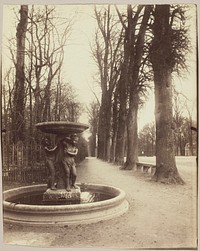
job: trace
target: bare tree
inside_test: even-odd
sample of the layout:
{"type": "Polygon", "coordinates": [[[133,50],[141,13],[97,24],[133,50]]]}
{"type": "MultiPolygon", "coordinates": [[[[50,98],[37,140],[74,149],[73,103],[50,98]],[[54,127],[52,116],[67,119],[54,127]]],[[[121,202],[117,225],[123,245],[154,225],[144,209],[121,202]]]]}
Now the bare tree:
{"type": "Polygon", "coordinates": [[[124,29],[123,48],[123,60],[121,66],[120,77],[118,83],[117,82],[118,86],[116,89],[118,91],[119,107],[118,122],[117,120],[118,125],[116,129],[117,129],[116,140],[115,154],[114,161],[117,164],[122,165],[124,164],[125,148],[126,123],[127,121],[127,113],[128,91],[128,71],[130,54],[129,51],[129,43],[128,34],[129,30],[125,25],[120,12],[116,6],[116,9],[117,12],[124,29]]]}
{"type": "Polygon", "coordinates": [[[29,76],[28,80],[31,85],[31,89],[34,95],[34,107],[36,123],[42,120],[51,120],[50,112],[51,108],[50,107],[51,87],[55,78],[60,74],[59,72],[62,66],[64,55],[63,49],[66,44],[67,38],[70,32],[71,24],[71,20],[62,21],[55,17],[55,8],[46,6],[42,9],[40,8],[36,9],[33,5],[30,14],[29,40],[29,44],[28,53],[30,61],[29,67],[27,68],[28,76],[29,76]]]}
{"type": "MultiPolygon", "coordinates": [[[[61,91],[59,84],[64,56],[64,48],[67,43],[67,39],[70,34],[72,22],[72,19],[62,18],[58,18],[56,15],[56,11],[55,7],[49,6],[34,6],[33,4],[29,12],[29,20],[27,36],[27,45],[26,52],[27,50],[26,71],[26,79],[28,86],[29,115],[28,119],[29,123],[30,139],[37,138],[38,133],[35,129],[34,124],[41,121],[48,121],[54,119],[51,113],[53,106],[52,97],[58,98],[58,95],[53,97],[53,90],[58,83],[57,91],[61,91]]],[[[59,104],[59,100],[57,100],[57,104],[59,104]]]]}
{"type": "MultiPolygon", "coordinates": [[[[129,91],[129,97],[127,121],[127,155],[126,162],[122,168],[125,169],[132,169],[136,167],[136,163],[138,159],[138,146],[137,123],[137,118],[140,101],[140,96],[144,89],[144,83],[147,79],[141,79],[141,71],[143,68],[144,58],[146,47],[145,43],[146,35],[148,28],[152,6],[148,5],[147,6],[139,5],[133,8],[137,9],[134,12],[132,6],[128,4],[127,9],[127,23],[123,20],[122,15],[118,12],[119,17],[123,26],[125,29],[124,54],[125,56],[124,65],[126,72],[122,73],[126,78],[124,82],[128,87],[129,91]]],[[[123,161],[121,156],[120,162],[123,161]]],[[[122,106],[125,107],[125,104],[122,106]]]]}
{"type": "Polygon", "coordinates": [[[14,89],[14,85],[13,85],[15,77],[15,71],[11,66],[7,71],[3,80],[2,89],[2,128],[6,130],[6,133],[4,138],[5,140],[5,145],[7,145],[11,140],[12,142],[12,135],[9,133],[12,132],[12,123],[13,105],[12,101],[14,89]]]}
{"type": "Polygon", "coordinates": [[[191,129],[196,128],[197,128],[197,121],[193,121],[192,116],[193,111],[194,107],[194,103],[192,108],[189,108],[188,104],[189,103],[185,102],[185,107],[187,111],[188,115],[187,122],[188,127],[187,125],[188,137],[188,141],[190,148],[190,153],[193,157],[194,153],[196,154],[197,150],[196,152],[197,138],[197,133],[195,132],[196,131],[191,129]]]}
{"type": "Polygon", "coordinates": [[[111,124],[111,119],[112,111],[111,107],[113,92],[119,77],[119,68],[121,55],[119,54],[120,50],[122,38],[122,29],[119,29],[118,23],[114,19],[110,5],[99,10],[95,6],[95,16],[97,21],[98,27],[96,34],[95,44],[95,49],[93,50],[93,54],[99,70],[100,81],[102,93],[100,110],[99,112],[98,135],[98,157],[105,160],[110,160],[111,124]]]}
{"type": "Polygon", "coordinates": [[[77,96],[75,91],[73,87],[68,83],[64,82],[64,80],[60,78],[59,74],[58,77],[57,75],[58,79],[52,86],[51,91],[50,101],[51,105],[50,116],[50,120],[58,121],[65,120],[73,122],[77,122],[78,121],[80,116],[84,109],[82,104],[77,100],[77,96]]]}
{"type": "Polygon", "coordinates": [[[25,127],[24,114],[25,116],[25,75],[24,71],[25,53],[25,42],[28,20],[28,5],[21,5],[20,12],[20,17],[19,22],[17,28],[16,37],[17,41],[17,45],[16,66],[15,64],[16,69],[16,73],[14,91],[13,103],[12,118],[12,124],[13,142],[17,142],[24,139],[25,127]]]}
{"type": "Polygon", "coordinates": [[[185,145],[186,143],[184,137],[183,139],[184,133],[184,127],[185,117],[183,116],[184,106],[185,108],[186,97],[177,91],[174,86],[172,93],[173,93],[172,103],[173,107],[173,115],[174,131],[174,135],[175,151],[175,155],[185,155],[185,145]]]}
{"type": "Polygon", "coordinates": [[[155,146],[156,136],[155,123],[153,122],[154,123],[149,123],[145,125],[141,131],[139,133],[139,153],[140,155],[151,156],[155,155],[155,146]]]}

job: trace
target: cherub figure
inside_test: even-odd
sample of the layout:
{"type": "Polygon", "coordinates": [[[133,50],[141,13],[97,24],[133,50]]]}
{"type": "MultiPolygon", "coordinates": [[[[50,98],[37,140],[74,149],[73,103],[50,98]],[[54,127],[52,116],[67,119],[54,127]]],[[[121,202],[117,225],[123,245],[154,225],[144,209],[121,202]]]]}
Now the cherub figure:
{"type": "Polygon", "coordinates": [[[76,134],[71,134],[71,135],[66,137],[62,140],[64,155],[62,161],[65,173],[65,180],[66,190],[69,191],[71,190],[70,183],[71,180],[71,185],[73,188],[77,188],[77,186],[75,184],[76,179],[77,175],[76,171],[76,167],[74,159],[78,152],[78,148],[76,147],[78,140],[78,138],[76,134]]]}
{"type": "Polygon", "coordinates": [[[57,146],[56,146],[52,149],[48,148],[50,147],[50,140],[48,138],[44,138],[43,141],[44,148],[45,150],[46,162],[46,166],[48,170],[48,180],[47,187],[51,189],[51,190],[55,190],[56,189],[55,184],[55,162],[57,150],[57,146]]]}

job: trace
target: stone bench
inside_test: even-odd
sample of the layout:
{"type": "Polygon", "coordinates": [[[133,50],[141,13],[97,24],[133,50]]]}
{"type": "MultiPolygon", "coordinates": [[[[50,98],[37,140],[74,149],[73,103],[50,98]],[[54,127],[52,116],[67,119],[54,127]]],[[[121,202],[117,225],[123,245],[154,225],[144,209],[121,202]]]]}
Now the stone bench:
{"type": "Polygon", "coordinates": [[[156,165],[152,164],[146,163],[137,162],[136,164],[137,166],[137,170],[142,170],[140,171],[146,173],[149,172],[153,174],[154,173],[156,169],[156,165]]]}

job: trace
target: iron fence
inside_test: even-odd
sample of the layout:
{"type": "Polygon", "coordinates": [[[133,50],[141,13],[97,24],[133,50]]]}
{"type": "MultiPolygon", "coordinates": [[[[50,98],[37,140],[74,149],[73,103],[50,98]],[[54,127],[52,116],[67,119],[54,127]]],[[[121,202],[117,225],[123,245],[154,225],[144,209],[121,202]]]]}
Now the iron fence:
{"type": "Polygon", "coordinates": [[[34,166],[38,166],[44,158],[44,152],[42,149],[41,145],[35,144],[26,145],[21,142],[20,142],[16,144],[2,144],[2,154],[3,168],[7,170],[9,170],[19,168],[25,168],[34,166]]]}
{"type": "Polygon", "coordinates": [[[47,171],[45,165],[45,159],[44,152],[41,146],[35,143],[27,145],[23,144],[21,141],[16,144],[5,144],[5,142],[2,142],[2,177],[3,181],[14,182],[14,181],[21,182],[42,182],[46,180],[47,175],[47,171]]]}
{"type": "Polygon", "coordinates": [[[34,183],[32,182],[39,183],[45,183],[47,178],[47,171],[45,167],[41,168],[32,169],[28,169],[18,170],[20,169],[6,170],[7,169],[2,170],[2,177],[4,182],[15,182],[34,183]]]}

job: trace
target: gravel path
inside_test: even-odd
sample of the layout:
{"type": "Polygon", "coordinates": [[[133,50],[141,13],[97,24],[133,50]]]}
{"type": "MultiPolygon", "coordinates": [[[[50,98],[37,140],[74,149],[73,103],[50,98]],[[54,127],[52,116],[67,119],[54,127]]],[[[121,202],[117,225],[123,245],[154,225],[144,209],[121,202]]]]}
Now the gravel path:
{"type": "MultiPolygon", "coordinates": [[[[154,249],[159,248],[173,249],[178,248],[182,249],[185,248],[191,249],[196,247],[196,227],[197,229],[196,221],[197,209],[196,205],[197,177],[195,158],[177,159],[177,165],[182,178],[186,181],[186,185],[165,185],[151,181],[151,174],[147,174],[138,172],[120,170],[119,167],[93,158],[84,160],[77,168],[78,176],[78,182],[105,184],[115,186],[123,189],[126,193],[129,204],[129,209],[127,213],[117,218],[110,220],[93,224],[86,225],[55,227],[42,227],[38,228],[34,227],[28,227],[4,226],[4,243],[33,246],[36,247],[55,247],[82,248],[97,247],[104,248],[139,249],[150,248],[154,249]]],[[[146,158],[149,162],[155,160],[146,158]]],[[[146,160],[143,157],[142,161],[146,160]]]]}

